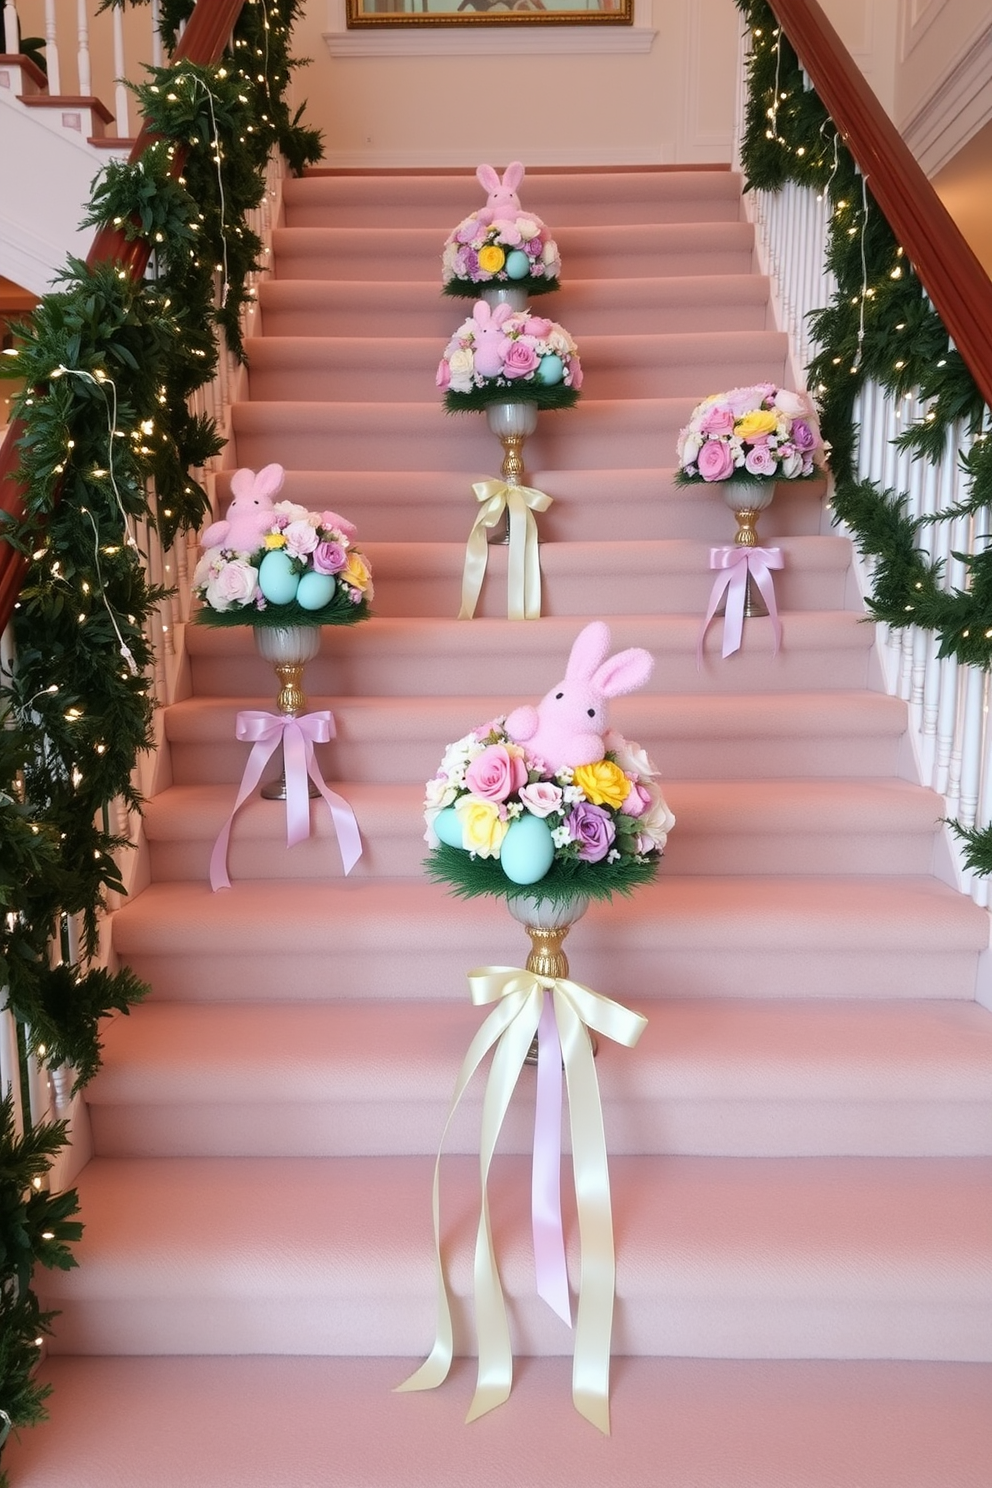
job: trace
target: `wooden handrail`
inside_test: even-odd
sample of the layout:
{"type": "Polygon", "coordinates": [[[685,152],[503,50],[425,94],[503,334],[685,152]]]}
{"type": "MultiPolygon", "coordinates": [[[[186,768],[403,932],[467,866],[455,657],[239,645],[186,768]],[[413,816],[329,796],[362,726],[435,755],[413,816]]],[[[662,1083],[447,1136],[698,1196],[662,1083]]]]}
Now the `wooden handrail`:
{"type": "MultiPolygon", "coordinates": [[[[245,0],[197,0],[197,4],[172,57],[172,66],[183,59],[206,67],[221,58],[245,0]]],[[[119,262],[136,280],[144,274],[150,253],[147,243],[138,239],[129,242],[120,229],[105,227],[97,232],[86,260],[89,266],[108,261],[119,262]]],[[[0,510],[20,519],[25,513],[25,489],[12,476],[18,465],[17,444],[27,430],[19,418],[12,423],[0,448],[0,510]]],[[[27,560],[7,543],[0,540],[0,633],[8,624],[26,573],[27,560]]],[[[156,136],[145,123],[129,154],[129,163],[137,161],[156,136]]],[[[186,152],[177,151],[171,166],[172,173],[178,175],[186,152]]]]}
{"type": "Polygon", "coordinates": [[[816,0],[769,0],[770,7],[867,182],[872,194],[897,237],[986,402],[992,405],[992,282],[857,67],[816,0]]]}

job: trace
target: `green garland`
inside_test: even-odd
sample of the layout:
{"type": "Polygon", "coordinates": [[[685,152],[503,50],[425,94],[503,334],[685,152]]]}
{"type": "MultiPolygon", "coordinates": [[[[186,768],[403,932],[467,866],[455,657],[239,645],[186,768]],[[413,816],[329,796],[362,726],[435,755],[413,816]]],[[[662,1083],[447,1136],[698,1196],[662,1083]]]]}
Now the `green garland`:
{"type": "MultiPolygon", "coordinates": [[[[766,0],[736,0],[752,34],[742,156],[748,189],[780,190],[788,181],[828,195],[833,208],[825,258],[839,285],[831,303],[809,317],[814,338],[822,348],[807,368],[810,387],[815,388],[835,481],[834,518],[846,524],[860,553],[873,559],[873,592],[866,603],[872,617],[897,630],[913,623],[939,636],[939,654],[988,671],[992,666],[992,546],[964,559],[970,581],[967,589],[945,589],[943,569],[926,551],[926,529],[931,523],[973,513],[992,505],[992,438],[985,437],[989,409],[886,220],[814,89],[805,86],[799,62],[766,0]],[[927,520],[907,517],[905,495],[857,479],[854,404],[860,388],[875,381],[895,399],[913,391],[925,407],[924,415],[894,442],[914,456],[934,462],[944,455],[952,425],[962,422],[976,442],[960,456],[963,496],[955,506],[927,520]],[[864,272],[868,287],[862,302],[864,272]]],[[[992,872],[992,829],[974,833],[955,827],[968,848],[967,865],[983,875],[992,872]]]]}
{"type": "MultiPolygon", "coordinates": [[[[223,445],[212,418],[190,414],[188,397],[213,377],[218,355],[213,327],[220,325],[234,354],[243,356],[239,319],[261,246],[245,217],[263,198],[265,161],[277,142],[295,170],[320,157],[320,135],[290,117],[283,98],[289,75],[288,40],[301,0],[247,0],[223,65],[149,70],[149,80],[134,90],[152,127],[161,135],[134,164],[111,163],[96,181],[85,225],[117,227],[128,241],[144,240],[153,254],[151,277],[139,282],[113,264],[68,261],[57,291],[44,297],[32,320],[18,326],[16,355],[0,359],[0,373],[24,379],[14,412],[24,421],[17,474],[26,492],[24,517],[2,516],[0,537],[27,558],[27,575],[13,618],[18,670],[0,679],[0,984],[22,1032],[22,1061],[31,1049],[48,1068],[72,1067],[77,1090],[100,1067],[100,1022],[108,1012],[125,1013],[148,989],[126,968],[114,974],[92,964],[105,895],[125,891],[114,854],[129,844],[109,829],[106,804],[119,796],[131,810],[142,805],[132,779],[136,758],[153,743],[146,623],[166,592],[148,583],[137,544],[143,522],[157,528],[163,545],[200,524],[207,509],[206,493],[192,475],[223,445]],[[81,963],[70,960],[64,926],[69,915],[82,916],[81,963]],[[227,294],[219,309],[214,305],[216,264],[226,265],[227,294]],[[50,966],[50,940],[63,926],[63,964],[50,966]],[[176,151],[184,161],[178,180],[170,172],[176,151]]],[[[44,1177],[65,1140],[65,1123],[32,1126],[24,1110],[25,1137],[17,1139],[10,1101],[0,1120],[0,1407],[16,1429],[42,1418],[46,1391],[31,1375],[53,1314],[42,1313],[28,1282],[34,1265],[74,1265],[65,1244],[80,1234],[74,1190],[53,1199],[43,1190],[44,1177]]],[[[193,4],[171,4],[167,22],[173,33],[193,4]]]]}

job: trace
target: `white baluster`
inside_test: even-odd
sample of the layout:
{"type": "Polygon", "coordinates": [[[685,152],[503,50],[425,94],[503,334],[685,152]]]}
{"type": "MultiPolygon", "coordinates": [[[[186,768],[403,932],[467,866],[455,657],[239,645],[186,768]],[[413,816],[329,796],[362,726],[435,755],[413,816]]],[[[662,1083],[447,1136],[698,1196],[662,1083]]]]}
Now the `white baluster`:
{"type": "Polygon", "coordinates": [[[92,88],[89,43],[89,24],[86,4],[86,0],[77,0],[77,63],[80,97],[92,97],[92,88]]]}
{"type": "Polygon", "coordinates": [[[152,30],[151,59],[153,67],[160,68],[163,64],[163,47],[160,30],[161,19],[160,10],[160,0],[151,0],[151,26],[152,30]]]}
{"type": "Polygon", "coordinates": [[[4,44],[3,51],[14,56],[20,52],[20,39],[21,35],[18,15],[13,0],[5,0],[3,16],[4,26],[4,44]]]}
{"type": "Polygon", "coordinates": [[[45,0],[45,18],[44,27],[46,43],[45,51],[49,96],[56,97],[61,94],[60,66],[57,32],[55,0],[45,0]]]}
{"type": "Polygon", "coordinates": [[[964,718],[962,728],[962,754],[960,794],[957,815],[962,825],[967,829],[974,827],[977,815],[979,795],[984,712],[986,704],[987,674],[979,668],[968,666],[966,672],[964,718]]]}
{"type": "Polygon", "coordinates": [[[113,26],[113,48],[115,79],[115,119],[117,137],[121,139],[128,138],[130,134],[129,115],[129,95],[125,83],[126,67],[124,45],[123,6],[113,6],[112,14],[113,26]]]}

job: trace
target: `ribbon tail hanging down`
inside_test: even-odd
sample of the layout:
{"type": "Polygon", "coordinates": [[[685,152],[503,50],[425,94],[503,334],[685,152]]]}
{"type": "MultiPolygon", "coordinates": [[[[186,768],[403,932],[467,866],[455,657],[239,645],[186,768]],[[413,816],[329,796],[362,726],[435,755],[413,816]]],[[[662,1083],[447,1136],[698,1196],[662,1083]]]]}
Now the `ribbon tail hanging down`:
{"type": "Polygon", "coordinates": [[[773,655],[777,655],[781,641],[782,629],[778,613],[771,570],[784,567],[781,549],[734,547],[711,548],[710,567],[717,571],[706,612],[697,641],[697,669],[702,666],[704,637],[722,601],[726,600],[722,653],[724,659],[739,650],[742,643],[748,580],[752,577],[766,604],[772,625],[774,641],[773,655]]]}
{"type": "Polygon", "coordinates": [[[254,741],[233,808],[218,836],[211,853],[209,875],[212,890],[231,889],[227,864],[229,841],[235,815],[259,784],[266,766],[278,747],[282,737],[282,716],[258,711],[243,711],[236,716],[236,736],[241,741],[254,741]]]}
{"type": "Polygon", "coordinates": [[[460,620],[474,617],[488,561],[487,530],[494,528],[505,510],[508,514],[509,542],[507,577],[507,616],[511,619],[536,619],[540,617],[541,603],[540,556],[535,512],[546,511],[553,499],[535,488],[511,485],[496,479],[473,484],[473,490],[481,507],[468,539],[463,575],[460,620]]]}
{"type": "Polygon", "coordinates": [[[570,1328],[572,1320],[561,1206],[562,1056],[553,996],[546,996],[538,1031],[538,1053],[532,1177],[532,1229],[538,1294],[570,1328]]]}

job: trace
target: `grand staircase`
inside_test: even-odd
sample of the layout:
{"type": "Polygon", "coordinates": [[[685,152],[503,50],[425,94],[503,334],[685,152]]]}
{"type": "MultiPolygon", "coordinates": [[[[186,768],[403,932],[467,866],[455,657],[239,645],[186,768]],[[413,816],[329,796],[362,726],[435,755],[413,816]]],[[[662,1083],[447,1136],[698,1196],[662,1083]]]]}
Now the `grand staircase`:
{"type": "MultiPolygon", "coordinates": [[[[540,305],[579,339],[588,378],[579,408],[542,417],[526,451],[527,479],[555,498],[541,521],[544,619],[506,621],[505,550],[493,549],[479,619],[456,622],[465,539],[476,510],[470,484],[497,471],[500,450],[479,416],[445,416],[432,383],[439,349],[464,312],[439,294],[438,259],[445,231],[477,203],[470,176],[316,175],[290,183],[250,360],[250,399],[233,410],[238,465],[285,464],[285,497],[350,515],[376,568],[376,619],[354,630],[328,632],[306,675],[311,706],[333,708],[338,740],[322,750],[323,773],[355,806],[366,852],[347,880],[322,806],[308,841],[287,852],[283,806],[253,799],[233,828],[230,892],[210,893],[206,865],[246,759],[233,734],[238,709],[273,706],[274,678],[245,631],[187,630],[189,693],[166,712],[167,785],[147,807],[147,884],[113,920],[114,947],[154,987],[151,1001],[107,1029],[105,1069],[88,1091],[96,1154],[78,1179],[86,1228],[76,1272],[43,1278],[47,1303],[63,1309],[44,1372],[54,1385],[50,1420],[10,1450],[12,1488],[846,1488],[989,1488],[992,1478],[992,1016],[973,1000],[988,916],[934,875],[942,802],[909,779],[905,707],[877,690],[872,631],[857,608],[848,543],[830,531],[816,487],[780,492],[760,528],[783,548],[784,645],[774,658],[769,620],[748,620],[742,653],[723,661],[717,622],[697,670],[695,640],[709,590],[708,545],[728,541],[733,519],[714,493],[678,490],[671,479],[676,433],[700,395],[756,379],[788,380],[786,339],[775,330],[735,177],[725,170],[531,174],[523,200],[557,231],[566,288],[540,305]],[[457,1067],[481,1015],[468,1004],[466,971],[481,963],[523,964],[527,938],[498,903],[457,901],[423,880],[420,797],[447,741],[551,684],[583,619],[608,617],[616,646],[647,645],[657,659],[650,687],[614,705],[613,722],[656,757],[677,822],[659,881],[629,901],[591,909],[568,939],[574,976],[650,1017],[637,1050],[600,1048],[618,1255],[612,1438],[601,1438],[570,1405],[571,1335],[536,1297],[526,1218],[533,1076],[525,1073],[490,1189],[518,1364],[509,1404],[470,1427],[462,1424],[475,1377],[470,1357],[431,1395],[391,1393],[433,1339],[430,1173],[457,1067]]],[[[477,1199],[478,1091],[452,1129],[441,1191],[460,1352],[471,1355],[471,1254],[477,1199]]]]}

